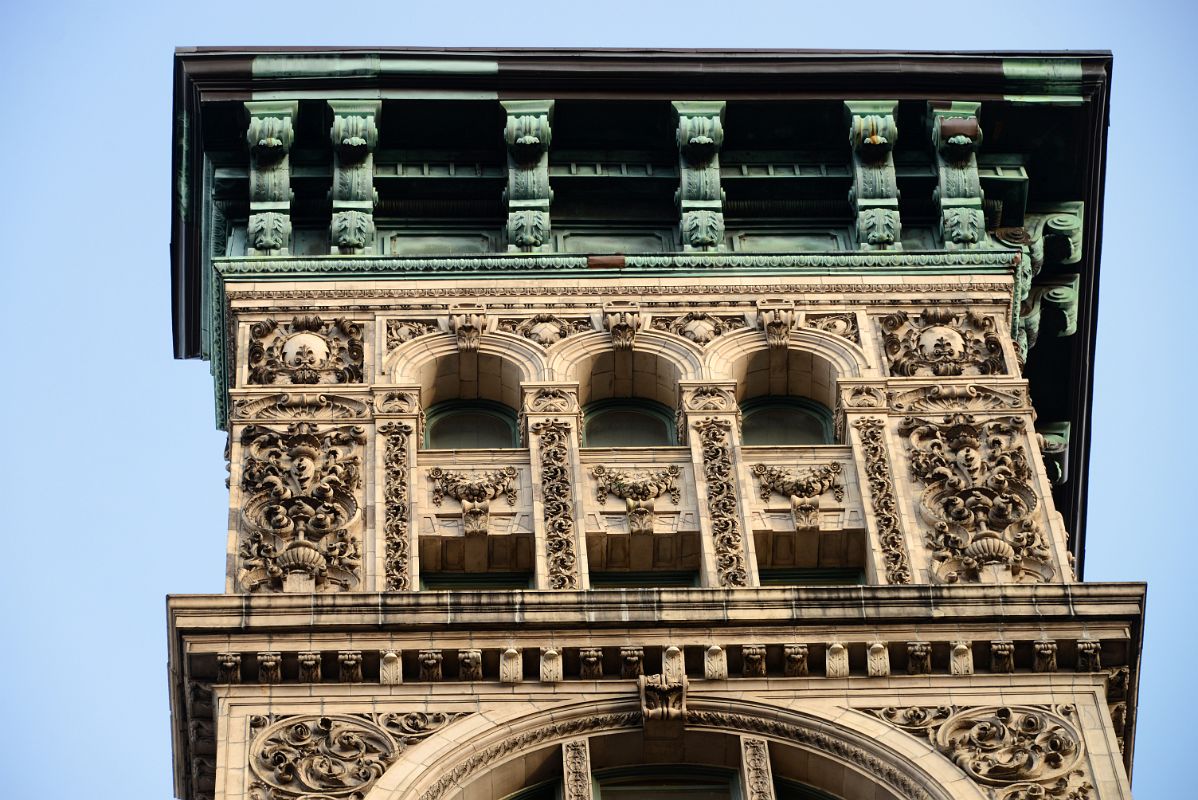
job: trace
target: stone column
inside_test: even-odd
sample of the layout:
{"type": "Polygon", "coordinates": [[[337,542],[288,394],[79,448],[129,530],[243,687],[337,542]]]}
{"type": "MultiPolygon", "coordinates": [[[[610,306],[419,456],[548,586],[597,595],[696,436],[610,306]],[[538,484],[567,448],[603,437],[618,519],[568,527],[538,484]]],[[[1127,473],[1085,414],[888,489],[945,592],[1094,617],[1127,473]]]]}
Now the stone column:
{"type": "Polygon", "coordinates": [[[853,153],[853,184],[848,197],[854,210],[857,247],[863,250],[901,250],[901,226],[898,203],[898,192],[892,151],[898,135],[895,119],[897,100],[856,100],[844,102],[850,122],[849,138],[853,153]]]}
{"type": "Polygon", "coordinates": [[[381,110],[381,100],[328,100],[334,116],[330,133],[334,154],[334,164],[331,196],[333,209],[330,232],[330,254],[357,254],[373,252],[375,239],[373,212],[378,196],[373,186],[373,154],[378,138],[377,119],[381,110]]]}
{"type": "Polygon", "coordinates": [[[747,736],[740,736],[741,756],[740,774],[744,800],[774,800],[775,796],[768,744],[765,739],[747,736]]]}
{"type": "Polygon", "coordinates": [[[946,249],[962,249],[975,248],[985,244],[987,235],[983,211],[983,195],[977,165],[976,152],[982,137],[979,121],[980,103],[955,101],[946,104],[930,103],[928,112],[933,146],[938,165],[938,186],[933,195],[940,217],[940,232],[946,249]]]}
{"type": "Polygon", "coordinates": [[[740,499],[740,449],[739,408],[735,399],[735,381],[709,382],[680,381],[680,435],[685,434],[692,454],[700,521],[702,556],[701,582],[704,587],[746,587],[760,585],[743,503],[740,499]]]}
{"type": "Polygon", "coordinates": [[[576,590],[589,588],[585,543],[580,531],[582,516],[582,474],[578,451],[581,420],[577,384],[525,384],[521,426],[522,434],[529,445],[533,485],[538,487],[533,496],[534,531],[536,555],[535,589],[576,590]]]}
{"type": "Polygon", "coordinates": [[[247,255],[288,255],[292,228],[290,216],[291,199],[289,151],[294,139],[293,123],[298,107],[297,101],[256,101],[243,104],[250,118],[246,136],[250,152],[249,190],[250,212],[247,229],[247,255]]]}
{"type": "Polygon", "coordinates": [[[550,206],[552,195],[549,184],[548,157],[554,100],[510,100],[501,102],[507,115],[504,136],[508,157],[508,185],[504,194],[508,212],[506,231],[509,252],[529,252],[544,249],[549,240],[550,228],[550,206]]]}
{"type": "Polygon", "coordinates": [[[673,106],[678,119],[677,142],[679,148],[680,186],[676,193],[676,200],[680,214],[681,238],[684,250],[718,250],[724,248],[723,190],[720,185],[719,151],[723,141],[723,116],[726,103],[722,101],[674,101],[673,106]]]}
{"type": "Polygon", "coordinates": [[[375,452],[376,485],[375,498],[375,530],[381,530],[381,536],[376,535],[374,552],[377,575],[382,577],[376,584],[383,591],[413,591],[419,589],[419,553],[417,533],[414,528],[415,504],[412,488],[417,454],[423,434],[423,414],[420,398],[420,388],[416,386],[374,387],[374,407],[378,434],[375,452]]]}

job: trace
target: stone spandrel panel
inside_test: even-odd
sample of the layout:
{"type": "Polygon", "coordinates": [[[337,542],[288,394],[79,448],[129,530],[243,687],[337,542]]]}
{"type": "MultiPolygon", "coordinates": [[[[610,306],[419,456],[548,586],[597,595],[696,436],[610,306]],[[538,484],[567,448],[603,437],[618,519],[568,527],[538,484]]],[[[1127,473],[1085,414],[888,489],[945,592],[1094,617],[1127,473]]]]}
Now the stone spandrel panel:
{"type": "Polygon", "coordinates": [[[363,384],[371,381],[367,364],[369,326],[363,321],[337,314],[294,313],[280,309],[275,315],[254,319],[241,319],[238,352],[243,354],[238,363],[238,386],[318,386],[363,384]]]}

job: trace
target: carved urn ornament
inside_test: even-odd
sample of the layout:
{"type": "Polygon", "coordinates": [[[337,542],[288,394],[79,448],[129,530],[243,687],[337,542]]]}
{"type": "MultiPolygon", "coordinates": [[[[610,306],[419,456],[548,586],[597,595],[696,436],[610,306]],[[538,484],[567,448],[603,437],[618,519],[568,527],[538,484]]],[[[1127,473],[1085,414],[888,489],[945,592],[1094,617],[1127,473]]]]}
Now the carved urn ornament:
{"type": "Polygon", "coordinates": [[[920,512],[933,525],[927,541],[934,551],[934,575],[947,582],[983,579],[991,566],[1001,571],[990,578],[1034,582],[1048,580],[1055,574],[1038,520],[1038,499],[1032,484],[1034,474],[1023,445],[1025,422],[1021,417],[1008,416],[980,422],[969,414],[954,414],[936,422],[914,417],[904,418],[898,432],[908,437],[912,474],[927,487],[920,498],[920,512]]]}

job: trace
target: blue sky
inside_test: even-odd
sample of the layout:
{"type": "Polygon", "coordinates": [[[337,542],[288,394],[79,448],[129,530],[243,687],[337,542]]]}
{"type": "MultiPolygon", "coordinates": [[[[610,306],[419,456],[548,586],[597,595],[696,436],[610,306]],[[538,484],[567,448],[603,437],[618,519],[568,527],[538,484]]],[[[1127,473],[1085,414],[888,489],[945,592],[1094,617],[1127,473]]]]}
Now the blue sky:
{"type": "Polygon", "coordinates": [[[1192,519],[1186,507],[1195,427],[1186,414],[1193,393],[1195,266],[1191,242],[1195,188],[1193,54],[1198,15],[1188,3],[1054,2],[957,3],[649,2],[559,3],[230,3],[14,3],[0,11],[0,171],[6,235],[0,258],[2,323],[10,334],[3,405],[9,432],[3,484],[9,488],[0,620],[4,657],[0,661],[0,794],[14,798],[168,798],[171,794],[164,595],[223,591],[225,526],[224,435],[214,429],[207,364],[171,361],[168,266],[172,51],[180,45],[253,44],[754,47],[921,49],[1111,49],[1115,56],[1095,404],[1087,578],[1150,581],[1135,776],[1137,798],[1164,798],[1186,785],[1192,759],[1184,714],[1194,705],[1195,599],[1186,589],[1192,519]]]}

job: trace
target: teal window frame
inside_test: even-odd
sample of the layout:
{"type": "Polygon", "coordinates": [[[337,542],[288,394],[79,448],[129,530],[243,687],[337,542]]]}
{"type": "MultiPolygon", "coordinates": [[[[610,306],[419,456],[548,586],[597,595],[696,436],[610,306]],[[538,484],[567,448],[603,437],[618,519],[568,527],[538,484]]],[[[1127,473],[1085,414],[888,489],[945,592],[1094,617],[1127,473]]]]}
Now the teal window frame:
{"type": "Polygon", "coordinates": [[[446,417],[465,412],[484,414],[503,421],[509,430],[511,443],[506,448],[478,448],[482,449],[513,449],[518,447],[518,428],[516,412],[508,406],[491,401],[481,400],[452,400],[439,403],[426,410],[426,416],[422,441],[422,450],[446,450],[463,448],[435,448],[430,445],[430,435],[436,424],[446,417]]]}
{"type": "MultiPolygon", "coordinates": [[[[675,428],[674,410],[656,401],[639,398],[614,398],[592,402],[583,407],[583,447],[592,447],[588,440],[589,425],[592,421],[606,413],[617,411],[636,411],[659,420],[663,423],[666,434],[666,443],[615,445],[610,447],[648,447],[677,446],[677,432],[675,428]]],[[[608,447],[606,444],[599,447],[608,447]]]]}
{"type": "MultiPolygon", "coordinates": [[[[753,398],[740,403],[742,438],[745,426],[753,415],[765,410],[786,409],[801,412],[816,420],[820,425],[824,440],[821,445],[832,445],[836,443],[832,413],[822,404],[804,397],[789,395],[770,395],[753,398]]],[[[767,443],[749,444],[745,442],[746,446],[771,446],[767,443]]]]}

